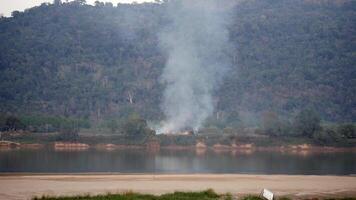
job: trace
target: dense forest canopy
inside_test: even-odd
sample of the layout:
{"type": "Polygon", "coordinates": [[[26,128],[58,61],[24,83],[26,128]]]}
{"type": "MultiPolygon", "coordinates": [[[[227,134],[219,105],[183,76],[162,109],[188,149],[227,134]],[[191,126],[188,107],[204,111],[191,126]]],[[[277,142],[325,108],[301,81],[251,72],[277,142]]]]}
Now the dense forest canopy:
{"type": "MultiPolygon", "coordinates": [[[[161,51],[158,44],[157,34],[169,21],[166,16],[165,8],[170,1],[138,4],[117,4],[97,2],[93,5],[87,5],[84,0],[77,0],[65,3],[58,1],[29,9],[24,12],[14,11],[10,18],[0,17],[0,113],[20,115],[40,115],[87,119],[94,124],[106,120],[127,118],[135,112],[150,121],[158,121],[164,118],[160,106],[164,86],[159,80],[167,58],[166,53],[161,51]]],[[[326,1],[320,0],[253,0],[253,1],[235,1],[229,29],[229,39],[233,47],[229,55],[233,63],[232,67],[214,96],[215,111],[207,123],[231,125],[243,123],[253,125],[263,122],[263,117],[268,113],[287,119],[292,119],[301,111],[307,109],[315,111],[323,121],[334,122],[356,122],[356,2],[351,0],[326,1]]]]}

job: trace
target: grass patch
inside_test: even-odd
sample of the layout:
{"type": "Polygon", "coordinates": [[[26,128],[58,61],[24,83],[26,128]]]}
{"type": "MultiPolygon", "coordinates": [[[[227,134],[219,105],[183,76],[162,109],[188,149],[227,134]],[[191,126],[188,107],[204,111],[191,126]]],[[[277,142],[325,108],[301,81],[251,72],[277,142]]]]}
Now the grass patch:
{"type": "MultiPolygon", "coordinates": [[[[317,198],[307,198],[304,200],[356,200],[356,197],[348,197],[344,198],[319,198],[321,199],[317,198]]],[[[243,200],[265,200],[265,199],[259,196],[255,196],[249,195],[250,196],[246,196],[241,199],[243,200]]],[[[278,197],[274,199],[278,200],[290,200],[293,198],[285,197],[278,197]]]]}
{"type": "MultiPolygon", "coordinates": [[[[63,196],[55,197],[46,196],[33,198],[32,200],[232,200],[234,199],[232,195],[228,193],[229,194],[222,194],[222,195],[215,193],[213,189],[209,189],[204,191],[198,192],[179,192],[169,193],[161,195],[157,195],[143,194],[132,192],[128,192],[120,194],[110,194],[92,196],[88,195],[77,196],[67,197],[63,196]]],[[[245,200],[265,200],[259,196],[250,195],[238,199],[245,200]]],[[[356,197],[349,197],[345,198],[323,198],[319,200],[323,200],[356,200],[356,197]]],[[[285,197],[277,197],[276,200],[291,200],[291,198],[285,197]]],[[[318,198],[304,199],[307,200],[318,200],[318,198]]]]}
{"type": "MultiPolygon", "coordinates": [[[[265,200],[265,199],[259,196],[258,196],[248,195],[250,196],[246,196],[241,199],[243,200],[265,200]]],[[[290,198],[284,197],[279,197],[278,199],[278,197],[274,199],[279,200],[291,200],[290,198]]]]}
{"type": "Polygon", "coordinates": [[[46,196],[33,198],[33,200],[197,200],[195,199],[204,200],[232,200],[232,196],[229,194],[219,195],[212,190],[213,189],[209,189],[204,191],[198,192],[177,192],[160,195],[159,196],[146,194],[142,194],[131,192],[120,194],[111,194],[91,196],[89,195],[82,196],[62,197],[48,197],[46,196]]]}

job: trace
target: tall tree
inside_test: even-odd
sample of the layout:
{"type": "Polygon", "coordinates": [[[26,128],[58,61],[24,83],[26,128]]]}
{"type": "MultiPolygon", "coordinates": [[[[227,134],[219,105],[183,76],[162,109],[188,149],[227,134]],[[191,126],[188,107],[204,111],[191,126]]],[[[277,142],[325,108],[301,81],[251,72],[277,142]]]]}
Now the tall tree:
{"type": "Polygon", "coordinates": [[[312,137],[314,133],[315,133],[321,130],[321,126],[320,124],[321,120],[319,115],[316,111],[309,109],[304,109],[306,110],[302,110],[295,118],[294,123],[295,130],[296,132],[295,134],[304,136],[308,137],[312,137]]]}

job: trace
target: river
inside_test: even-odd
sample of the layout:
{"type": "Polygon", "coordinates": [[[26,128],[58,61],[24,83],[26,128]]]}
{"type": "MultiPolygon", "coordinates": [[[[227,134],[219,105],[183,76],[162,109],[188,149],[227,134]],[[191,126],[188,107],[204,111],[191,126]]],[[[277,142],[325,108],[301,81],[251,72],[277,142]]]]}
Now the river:
{"type": "Polygon", "coordinates": [[[117,150],[111,151],[103,150],[63,151],[56,151],[52,149],[26,150],[16,150],[0,151],[0,172],[5,173],[103,173],[211,173],[268,174],[318,175],[343,175],[356,174],[356,154],[348,152],[328,153],[293,152],[285,153],[281,152],[245,151],[241,152],[237,151],[218,152],[210,150],[206,151],[184,150],[166,150],[162,149],[157,152],[153,152],[142,150],[117,150]]]}

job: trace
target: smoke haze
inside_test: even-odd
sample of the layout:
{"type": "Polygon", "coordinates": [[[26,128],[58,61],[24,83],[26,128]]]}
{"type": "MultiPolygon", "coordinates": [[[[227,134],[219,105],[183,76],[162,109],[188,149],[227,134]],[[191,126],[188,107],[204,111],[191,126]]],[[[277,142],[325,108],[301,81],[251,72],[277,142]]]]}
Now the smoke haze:
{"type": "Polygon", "coordinates": [[[178,0],[169,2],[167,8],[168,17],[171,21],[167,27],[161,32],[159,40],[163,50],[168,53],[168,58],[165,68],[161,77],[161,81],[165,84],[165,88],[162,106],[166,119],[158,133],[172,133],[188,129],[198,130],[206,118],[213,113],[214,109],[212,95],[213,92],[228,69],[229,63],[225,55],[229,45],[228,38],[228,32],[226,28],[227,22],[227,12],[218,5],[219,1],[209,0],[178,0]]]}

